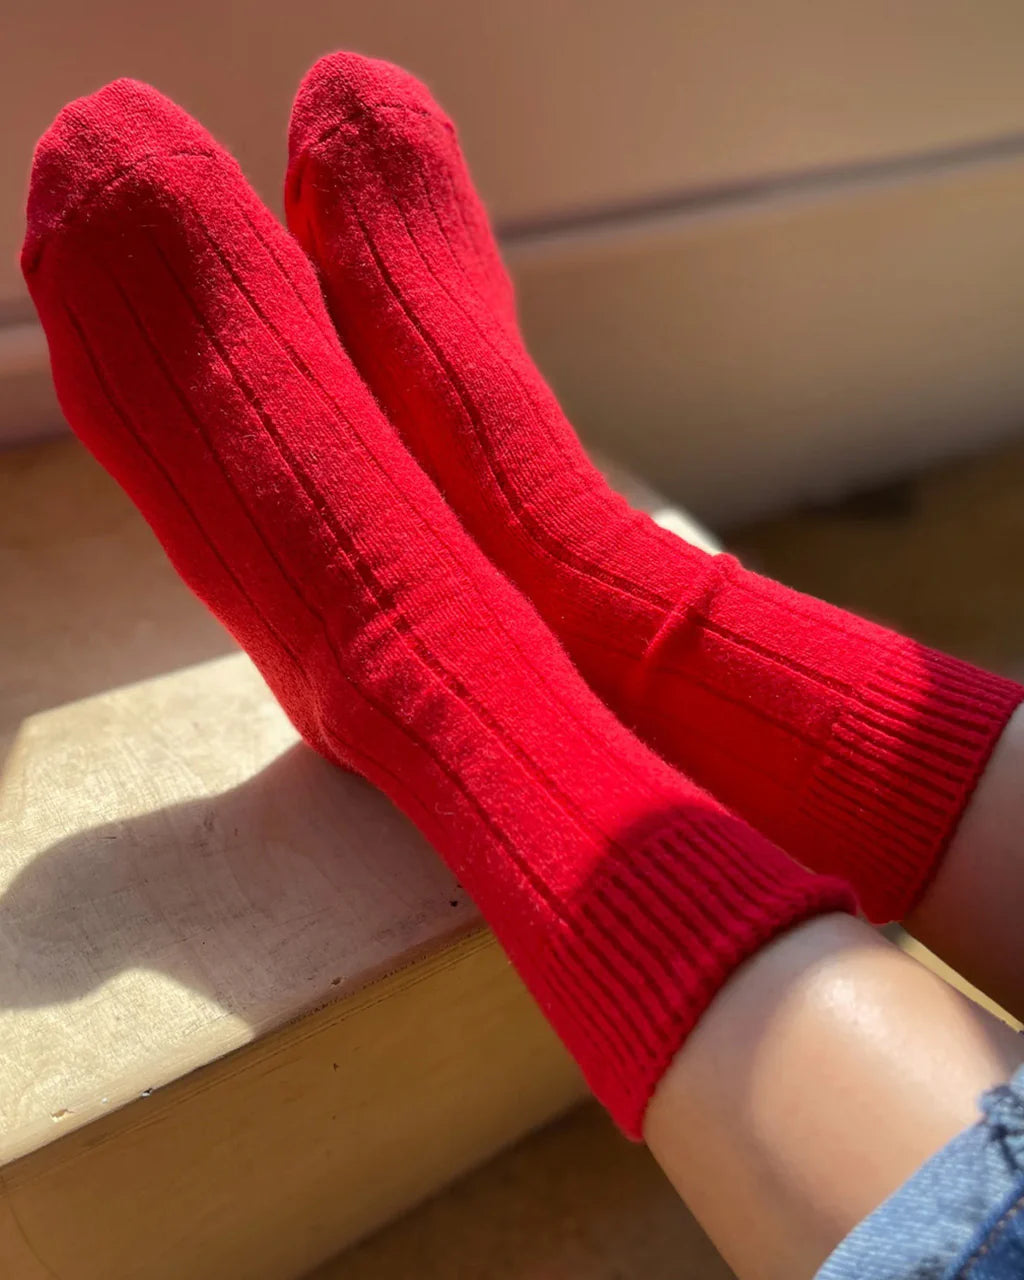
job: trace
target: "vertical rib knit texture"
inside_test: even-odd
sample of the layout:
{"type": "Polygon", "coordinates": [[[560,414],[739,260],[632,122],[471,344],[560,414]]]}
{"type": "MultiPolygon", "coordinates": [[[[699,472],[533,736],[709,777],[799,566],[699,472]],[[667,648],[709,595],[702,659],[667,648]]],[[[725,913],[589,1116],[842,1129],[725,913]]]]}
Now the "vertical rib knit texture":
{"type": "Polygon", "coordinates": [[[380,786],[420,827],[475,898],[546,1013],[619,1123],[637,1137],[647,1099],[676,1050],[732,969],[771,938],[814,913],[851,906],[847,888],[803,869],[641,746],[590,693],[533,609],[480,553],[391,429],[337,341],[306,256],[258,202],[233,162],[196,123],[152,89],[123,80],[65,109],[38,146],[22,265],[49,339],[60,402],[78,435],[133,497],[184,578],[248,651],[300,731],[316,749],[380,786]]]}
{"type": "Polygon", "coordinates": [[[318,263],[331,312],[343,340],[384,409],[481,547],[531,598],[594,690],[649,743],[808,865],[848,876],[872,920],[881,921],[905,915],[929,882],[1005,722],[1024,695],[1018,686],[751,574],[729,557],[711,557],[666,533],[614,495],[583,454],[573,432],[521,344],[509,300],[512,292],[448,119],[421,84],[398,68],[349,53],[324,58],[305,79],[293,110],[286,200],[290,227],[318,263]]]}

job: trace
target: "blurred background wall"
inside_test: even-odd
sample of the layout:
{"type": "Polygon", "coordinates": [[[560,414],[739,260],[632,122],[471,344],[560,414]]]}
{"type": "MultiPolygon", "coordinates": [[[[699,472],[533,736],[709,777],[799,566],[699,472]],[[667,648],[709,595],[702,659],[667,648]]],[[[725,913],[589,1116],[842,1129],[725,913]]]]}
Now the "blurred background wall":
{"type": "Polygon", "coordinates": [[[176,0],[166,4],[121,0],[22,0],[0,17],[0,439],[27,439],[60,429],[42,343],[15,264],[32,143],[63,103],[121,74],[149,80],[193,112],[234,152],[263,196],[278,209],[289,101],[302,72],[321,53],[343,46],[402,62],[427,80],[455,120],[517,279],[522,317],[532,348],[583,433],[719,527],[798,502],[825,498],[1009,436],[1024,425],[1024,5],[1014,0],[673,0],[322,0],[176,0]]]}

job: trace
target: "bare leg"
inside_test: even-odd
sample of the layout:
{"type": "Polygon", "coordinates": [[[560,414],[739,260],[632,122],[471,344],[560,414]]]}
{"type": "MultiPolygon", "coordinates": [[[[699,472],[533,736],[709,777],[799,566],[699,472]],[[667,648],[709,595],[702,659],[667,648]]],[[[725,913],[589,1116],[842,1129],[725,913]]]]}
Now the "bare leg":
{"type": "Polygon", "coordinates": [[[828,915],[790,932],[746,963],[720,993],[660,1083],[646,1114],[645,1139],[678,1191],[742,1280],[797,1280],[811,1275],[844,1235],[934,1153],[976,1118],[977,1095],[1008,1077],[1024,1058],[1022,1039],[855,919],[828,915]]]}
{"type": "Polygon", "coordinates": [[[1010,719],[935,878],[920,903],[904,923],[908,930],[941,958],[1016,1017],[1024,1022],[1024,862],[1024,705],[1010,719]]]}

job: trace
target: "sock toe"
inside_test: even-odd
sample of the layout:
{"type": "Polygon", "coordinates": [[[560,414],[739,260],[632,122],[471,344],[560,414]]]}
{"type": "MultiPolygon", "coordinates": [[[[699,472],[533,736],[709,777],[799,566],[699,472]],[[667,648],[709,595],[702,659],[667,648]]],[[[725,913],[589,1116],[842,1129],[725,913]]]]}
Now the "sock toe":
{"type": "Polygon", "coordinates": [[[36,269],[45,243],[81,210],[101,199],[119,178],[134,179],[142,191],[147,185],[145,161],[164,155],[185,153],[210,154],[222,151],[207,131],[174,103],[149,85],[131,79],[119,79],[94,93],[68,104],[41,138],[34,155],[27,206],[27,230],[22,252],[22,266],[27,275],[36,269]]]}
{"type": "Polygon", "coordinates": [[[293,107],[289,129],[289,156],[292,163],[319,143],[327,133],[345,121],[370,114],[390,117],[396,129],[401,129],[401,113],[429,117],[450,128],[451,122],[423,83],[407,71],[388,62],[345,51],[340,51],[322,57],[309,71],[301,84],[293,107]]]}
{"type": "Polygon", "coordinates": [[[289,161],[284,201],[291,231],[320,268],[330,306],[345,341],[361,342],[346,327],[355,309],[372,328],[376,304],[361,296],[357,302],[336,268],[343,259],[358,273],[365,245],[359,206],[387,219],[391,214],[406,220],[406,231],[430,242],[439,232],[446,241],[445,253],[458,259],[458,276],[511,331],[517,329],[513,287],[503,266],[485,208],[475,190],[460,149],[455,127],[423,83],[397,65],[341,51],[322,58],[305,77],[293,107],[289,133],[289,161]],[[350,230],[338,235],[343,223],[350,230]]]}

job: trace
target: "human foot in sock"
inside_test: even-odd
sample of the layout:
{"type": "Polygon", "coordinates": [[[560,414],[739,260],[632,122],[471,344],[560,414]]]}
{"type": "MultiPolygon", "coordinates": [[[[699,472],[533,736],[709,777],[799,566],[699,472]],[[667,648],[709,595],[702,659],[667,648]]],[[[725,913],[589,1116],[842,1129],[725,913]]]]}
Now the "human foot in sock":
{"type": "Polygon", "coordinates": [[[450,124],[424,87],[401,69],[347,53],[319,61],[301,87],[292,116],[286,197],[289,225],[319,266],[329,307],[347,349],[392,421],[482,548],[529,595],[594,689],[653,746],[809,865],[841,872],[855,884],[867,913],[876,921],[903,917],[928,883],[1005,722],[1024,695],[1019,687],[746,571],[729,556],[710,557],[656,527],[614,495],[584,455],[567,421],[521,344],[508,301],[512,293],[450,124]]]}
{"type": "Polygon", "coordinates": [[[542,1007],[619,1123],[636,1137],[649,1095],[684,1038],[730,973],[770,938],[806,917],[851,905],[845,885],[805,871],[649,752],[591,695],[530,605],[480,553],[391,429],[336,341],[307,258],[252,194],[235,164],[196,123],[152,89],[124,80],[65,109],[38,146],[30,194],[23,268],[48,336],[60,400],[75,431],[135,500],[184,578],[246,648],[303,735],[322,753],[365,774],[411,816],[475,897],[542,1007]]]}

